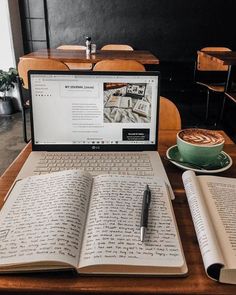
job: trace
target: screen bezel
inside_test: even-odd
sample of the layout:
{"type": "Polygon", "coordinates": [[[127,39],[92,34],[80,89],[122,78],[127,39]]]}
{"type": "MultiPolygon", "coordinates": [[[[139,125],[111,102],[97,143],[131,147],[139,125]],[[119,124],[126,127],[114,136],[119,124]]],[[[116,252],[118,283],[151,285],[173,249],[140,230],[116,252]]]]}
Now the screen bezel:
{"type": "Polygon", "coordinates": [[[28,72],[30,108],[30,113],[32,144],[32,150],[35,151],[93,151],[91,152],[100,151],[153,151],[157,150],[158,144],[158,138],[159,116],[160,90],[160,71],[134,72],[118,72],[114,71],[110,72],[104,71],[75,71],[62,71],[40,70],[30,70],[28,72]],[[156,140],[154,144],[93,144],[89,145],[81,144],[46,144],[35,144],[34,128],[33,123],[34,114],[32,101],[31,80],[31,76],[36,74],[43,75],[91,75],[122,76],[154,76],[158,77],[157,98],[157,105],[156,128],[156,140]]]}

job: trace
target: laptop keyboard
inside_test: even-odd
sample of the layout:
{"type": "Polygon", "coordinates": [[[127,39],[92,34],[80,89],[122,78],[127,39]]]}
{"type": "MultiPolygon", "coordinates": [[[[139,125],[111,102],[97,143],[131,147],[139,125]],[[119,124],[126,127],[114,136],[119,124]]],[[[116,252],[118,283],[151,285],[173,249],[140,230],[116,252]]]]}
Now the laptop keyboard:
{"type": "Polygon", "coordinates": [[[113,174],[132,175],[150,176],[154,175],[152,165],[149,157],[147,154],[137,153],[121,153],[123,152],[115,153],[85,153],[87,152],[79,153],[80,152],[72,153],[56,153],[50,152],[41,158],[36,167],[33,174],[42,174],[59,171],[73,169],[78,169],[86,171],[94,175],[105,173],[113,174]]]}

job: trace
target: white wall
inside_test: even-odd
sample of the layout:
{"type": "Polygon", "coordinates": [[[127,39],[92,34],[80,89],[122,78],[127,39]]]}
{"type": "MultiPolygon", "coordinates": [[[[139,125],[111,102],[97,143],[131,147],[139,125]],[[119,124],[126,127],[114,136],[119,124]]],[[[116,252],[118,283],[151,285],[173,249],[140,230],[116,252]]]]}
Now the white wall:
{"type": "Polygon", "coordinates": [[[16,67],[18,62],[19,56],[23,55],[23,46],[21,29],[19,9],[18,0],[0,0],[0,69],[6,70],[10,67],[16,67]]]}

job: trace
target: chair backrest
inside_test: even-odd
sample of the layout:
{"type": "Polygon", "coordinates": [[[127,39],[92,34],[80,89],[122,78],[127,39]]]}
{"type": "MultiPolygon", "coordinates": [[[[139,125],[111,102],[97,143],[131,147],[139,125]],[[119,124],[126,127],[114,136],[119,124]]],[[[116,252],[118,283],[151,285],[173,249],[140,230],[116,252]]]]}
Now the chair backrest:
{"type": "Polygon", "coordinates": [[[160,99],[159,119],[159,129],[162,130],[180,130],[181,128],[181,118],[178,109],[174,103],[170,100],[166,98],[161,96],[160,99]]]}
{"type": "MultiPolygon", "coordinates": [[[[228,70],[228,66],[227,65],[223,65],[215,61],[208,57],[202,56],[198,54],[197,59],[197,70],[200,71],[226,71],[228,70]]],[[[231,49],[224,47],[206,47],[204,48],[203,48],[199,51],[231,51],[231,49]]]]}
{"type": "Polygon", "coordinates": [[[86,48],[86,46],[80,45],[61,45],[57,47],[57,49],[68,50],[85,50],[86,48]]]}
{"type": "Polygon", "coordinates": [[[130,45],[122,44],[106,44],[108,45],[104,45],[101,49],[102,50],[122,50],[133,51],[133,49],[130,45]]]}
{"type": "Polygon", "coordinates": [[[18,64],[18,71],[19,75],[23,80],[24,84],[23,85],[24,88],[28,89],[29,87],[28,82],[28,78],[27,74],[29,70],[56,70],[54,71],[61,70],[69,70],[69,68],[62,62],[56,60],[48,59],[28,58],[24,59],[21,59],[18,64]]]}
{"type": "Polygon", "coordinates": [[[134,60],[121,60],[117,59],[115,60],[103,60],[99,62],[96,63],[93,69],[95,71],[145,71],[145,69],[144,65],[134,60]]]}

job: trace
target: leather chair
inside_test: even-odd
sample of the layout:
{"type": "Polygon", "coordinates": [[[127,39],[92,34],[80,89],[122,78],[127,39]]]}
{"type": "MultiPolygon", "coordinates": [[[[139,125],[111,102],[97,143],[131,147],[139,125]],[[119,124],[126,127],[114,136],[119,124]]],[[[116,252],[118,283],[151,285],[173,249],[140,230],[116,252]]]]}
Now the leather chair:
{"type": "Polygon", "coordinates": [[[133,49],[130,45],[122,44],[106,44],[108,45],[104,45],[101,49],[102,50],[122,50],[133,51],[133,49]]]}
{"type": "Polygon", "coordinates": [[[103,60],[99,62],[96,63],[93,69],[95,71],[145,71],[145,66],[140,63],[134,60],[121,60],[117,59],[115,60],[103,60]]]}
{"type": "Polygon", "coordinates": [[[159,129],[162,130],[180,130],[181,128],[181,119],[179,111],[176,105],[170,100],[166,98],[161,96],[160,98],[159,115],[159,129]]]}

